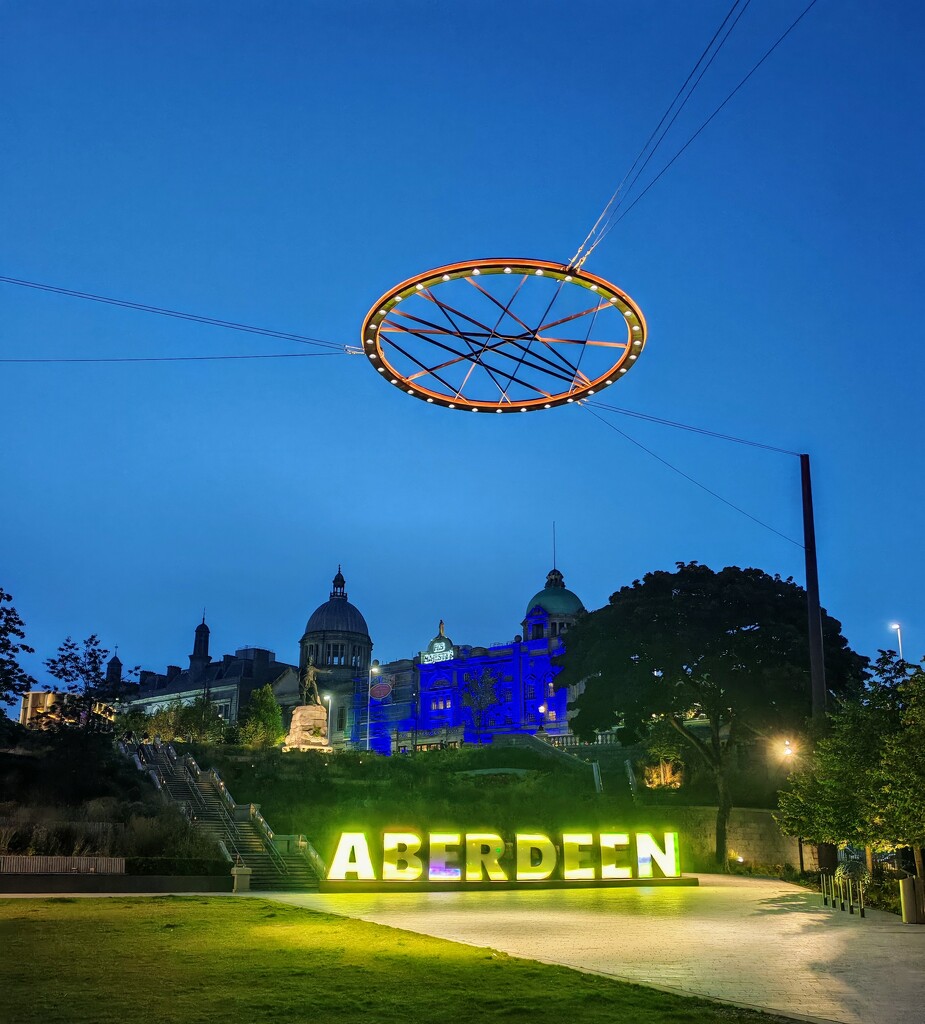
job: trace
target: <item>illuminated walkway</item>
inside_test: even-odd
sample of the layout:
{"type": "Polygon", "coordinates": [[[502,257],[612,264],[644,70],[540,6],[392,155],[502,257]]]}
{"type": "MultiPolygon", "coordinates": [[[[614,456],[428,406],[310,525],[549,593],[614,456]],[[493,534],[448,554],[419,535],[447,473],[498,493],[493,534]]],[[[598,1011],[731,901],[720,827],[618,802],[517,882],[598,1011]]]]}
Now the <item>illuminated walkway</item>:
{"type": "Polygon", "coordinates": [[[869,910],[865,920],[821,907],[819,897],[784,882],[707,875],[699,888],[580,890],[529,892],[351,895],[292,894],[284,895],[252,894],[434,936],[501,950],[513,955],[570,966],[686,994],[696,994],[799,1017],[862,1024],[896,1024],[922,1020],[925,967],[925,926],[903,926],[895,916],[869,910]]]}

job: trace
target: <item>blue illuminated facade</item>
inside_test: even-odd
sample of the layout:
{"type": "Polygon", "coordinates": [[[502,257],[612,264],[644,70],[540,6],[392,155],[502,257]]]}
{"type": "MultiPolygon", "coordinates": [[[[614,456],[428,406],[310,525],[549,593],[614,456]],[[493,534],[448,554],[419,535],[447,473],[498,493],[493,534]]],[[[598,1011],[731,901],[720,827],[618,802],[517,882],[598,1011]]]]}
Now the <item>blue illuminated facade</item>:
{"type": "Polygon", "coordinates": [[[478,742],[489,743],[499,736],[519,734],[563,735],[569,732],[567,713],[568,691],[554,689],[554,678],[560,669],[550,660],[562,651],[562,635],[584,609],[579,598],[565,587],[562,574],[555,568],[547,576],[546,586],[529,601],[522,625],[523,632],[508,643],[483,647],[455,644],[446,634],[441,621],[438,633],[416,658],[373,667],[371,674],[355,681],[348,747],[355,749],[369,749],[385,754],[478,742]]]}

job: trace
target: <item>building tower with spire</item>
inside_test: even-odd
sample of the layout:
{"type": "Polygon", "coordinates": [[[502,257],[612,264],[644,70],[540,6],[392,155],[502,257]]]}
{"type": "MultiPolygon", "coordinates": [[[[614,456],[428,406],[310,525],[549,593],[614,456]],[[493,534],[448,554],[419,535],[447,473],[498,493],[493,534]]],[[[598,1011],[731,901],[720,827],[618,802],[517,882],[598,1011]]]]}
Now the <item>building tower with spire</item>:
{"type": "Polygon", "coordinates": [[[212,660],[209,653],[210,630],[205,621],[205,613],[203,611],[202,622],[195,628],[193,653],[189,657],[190,666],[189,671],[190,678],[194,680],[201,678],[204,674],[206,668],[212,660]]]}

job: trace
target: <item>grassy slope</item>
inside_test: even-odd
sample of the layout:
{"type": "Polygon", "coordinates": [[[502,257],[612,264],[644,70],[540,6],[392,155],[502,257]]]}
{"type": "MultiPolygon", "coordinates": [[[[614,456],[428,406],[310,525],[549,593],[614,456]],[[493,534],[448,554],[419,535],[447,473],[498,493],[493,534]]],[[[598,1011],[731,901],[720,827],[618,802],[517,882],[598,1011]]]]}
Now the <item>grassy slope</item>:
{"type": "Polygon", "coordinates": [[[272,828],[280,833],[304,833],[327,859],[331,856],[336,835],[345,830],[375,830],[392,827],[465,830],[497,829],[504,833],[536,830],[550,834],[565,830],[667,825],[670,812],[634,808],[627,786],[610,785],[602,796],[595,793],[590,768],[542,760],[528,751],[485,748],[427,752],[412,758],[387,758],[355,754],[325,755],[271,752],[244,752],[240,748],[196,747],[193,752],[201,766],[218,768],[237,802],[257,802],[272,828]],[[531,769],[525,776],[469,775],[465,772],[501,766],[531,769]]]}
{"type": "Polygon", "coordinates": [[[266,901],[168,896],[148,899],[0,900],[0,1018],[6,1024],[44,1024],[49,1021],[85,1024],[226,1024],[230,1021],[336,1021],[341,1024],[399,1021],[437,1022],[463,1019],[588,1024],[680,1024],[770,1021],[767,1016],[668,995],[632,985],[371,924],[311,912],[266,901]]]}

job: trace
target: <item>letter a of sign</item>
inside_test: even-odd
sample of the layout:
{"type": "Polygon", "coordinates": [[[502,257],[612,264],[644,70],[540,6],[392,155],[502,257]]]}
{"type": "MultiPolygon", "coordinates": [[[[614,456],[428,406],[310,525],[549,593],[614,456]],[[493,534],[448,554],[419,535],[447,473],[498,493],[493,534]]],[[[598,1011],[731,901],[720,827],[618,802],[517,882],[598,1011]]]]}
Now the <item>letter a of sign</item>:
{"type": "Polygon", "coordinates": [[[359,881],[372,881],[376,879],[370,856],[368,843],[364,833],[342,833],[327,875],[328,880],[345,881],[348,874],[354,874],[359,881]]]}

